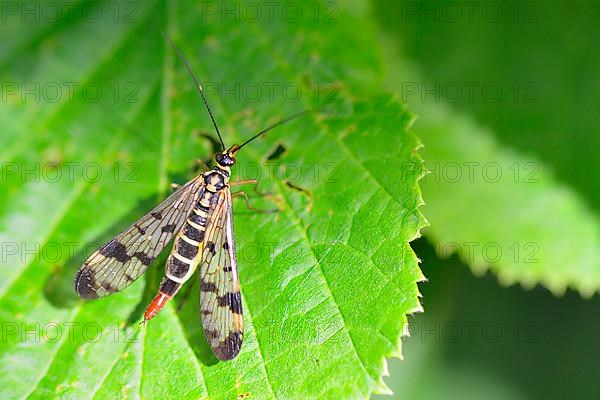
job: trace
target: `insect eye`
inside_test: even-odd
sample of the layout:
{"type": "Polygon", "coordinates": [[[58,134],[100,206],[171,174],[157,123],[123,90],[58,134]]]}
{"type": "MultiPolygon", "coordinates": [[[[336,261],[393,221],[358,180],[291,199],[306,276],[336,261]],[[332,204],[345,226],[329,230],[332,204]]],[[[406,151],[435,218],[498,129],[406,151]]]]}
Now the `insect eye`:
{"type": "Polygon", "coordinates": [[[222,153],[217,153],[215,156],[215,158],[218,164],[222,165],[226,165],[225,160],[225,155],[222,153]]]}

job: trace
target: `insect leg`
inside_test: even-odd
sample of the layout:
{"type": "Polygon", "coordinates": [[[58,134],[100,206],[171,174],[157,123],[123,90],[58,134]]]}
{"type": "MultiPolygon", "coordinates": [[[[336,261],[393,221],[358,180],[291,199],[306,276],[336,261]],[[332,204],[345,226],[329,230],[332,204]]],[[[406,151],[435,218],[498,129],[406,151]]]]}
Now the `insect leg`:
{"type": "Polygon", "coordinates": [[[230,182],[231,187],[232,186],[236,186],[248,184],[253,184],[253,191],[257,194],[262,197],[269,197],[273,196],[273,193],[267,192],[262,192],[258,190],[259,181],[255,179],[246,179],[248,180],[243,180],[230,182]]]}
{"type": "Polygon", "coordinates": [[[232,198],[240,196],[243,197],[245,202],[248,209],[260,213],[273,213],[281,211],[280,209],[259,209],[254,207],[250,205],[249,199],[247,193],[243,191],[238,191],[240,192],[235,192],[231,194],[232,198]]]}

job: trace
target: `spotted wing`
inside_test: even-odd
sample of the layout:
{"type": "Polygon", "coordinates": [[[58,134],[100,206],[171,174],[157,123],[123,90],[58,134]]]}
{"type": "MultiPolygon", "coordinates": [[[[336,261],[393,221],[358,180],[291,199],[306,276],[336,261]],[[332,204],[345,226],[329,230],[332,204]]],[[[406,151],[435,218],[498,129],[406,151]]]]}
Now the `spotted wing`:
{"type": "Polygon", "coordinates": [[[216,356],[222,360],[228,360],[233,358],[239,353],[243,338],[243,323],[241,299],[235,255],[235,248],[233,232],[233,219],[231,203],[231,193],[226,189],[220,192],[219,200],[208,222],[200,267],[201,291],[200,296],[202,324],[206,338],[216,356]]]}
{"type": "Polygon", "coordinates": [[[80,297],[90,299],[101,297],[115,293],[128,286],[140,276],[162,251],[181,228],[192,209],[200,193],[204,188],[202,179],[197,177],[186,184],[171,195],[150,212],[141,218],[90,256],[84,263],[80,269],[75,280],[75,288],[80,297]]]}

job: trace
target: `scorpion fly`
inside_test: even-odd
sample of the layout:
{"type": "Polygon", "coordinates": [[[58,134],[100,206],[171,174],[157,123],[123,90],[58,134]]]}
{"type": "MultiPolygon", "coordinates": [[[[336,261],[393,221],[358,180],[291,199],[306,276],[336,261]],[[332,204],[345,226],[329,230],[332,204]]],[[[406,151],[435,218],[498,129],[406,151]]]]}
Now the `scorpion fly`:
{"type": "Polygon", "coordinates": [[[309,111],[297,113],[262,130],[241,144],[226,148],[202,87],[184,55],[166,35],[165,39],[175,51],[193,80],[212,122],[221,145],[222,151],[216,153],[214,167],[192,179],[178,189],[161,203],[91,255],[80,268],[74,282],[75,290],[82,299],[93,299],[119,292],[140,277],[170,242],[174,239],[174,244],[166,263],[166,271],[156,295],[144,313],[143,323],[153,318],[178,291],[200,266],[200,315],[205,336],[215,355],[221,360],[233,359],[239,353],[243,338],[243,325],[242,308],[236,261],[230,181],[231,168],[236,162],[235,154],[246,145],[275,127],[292,120],[309,111]]]}

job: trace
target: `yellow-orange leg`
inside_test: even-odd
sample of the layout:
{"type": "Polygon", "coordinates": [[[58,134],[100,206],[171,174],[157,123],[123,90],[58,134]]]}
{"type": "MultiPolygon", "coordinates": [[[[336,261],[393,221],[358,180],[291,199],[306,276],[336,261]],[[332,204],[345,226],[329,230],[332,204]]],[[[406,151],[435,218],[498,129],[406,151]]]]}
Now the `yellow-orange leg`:
{"type": "Polygon", "coordinates": [[[258,189],[259,181],[255,179],[249,179],[245,180],[235,181],[230,182],[230,186],[238,186],[248,184],[253,184],[253,191],[257,194],[262,197],[268,197],[273,195],[272,193],[268,192],[260,192],[258,189]]]}
{"type": "Polygon", "coordinates": [[[245,202],[248,209],[259,213],[273,213],[281,211],[280,209],[259,209],[254,207],[250,205],[249,199],[247,193],[243,191],[238,191],[240,192],[236,192],[232,193],[232,198],[241,196],[242,197],[243,197],[245,202]]]}

